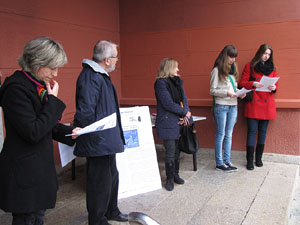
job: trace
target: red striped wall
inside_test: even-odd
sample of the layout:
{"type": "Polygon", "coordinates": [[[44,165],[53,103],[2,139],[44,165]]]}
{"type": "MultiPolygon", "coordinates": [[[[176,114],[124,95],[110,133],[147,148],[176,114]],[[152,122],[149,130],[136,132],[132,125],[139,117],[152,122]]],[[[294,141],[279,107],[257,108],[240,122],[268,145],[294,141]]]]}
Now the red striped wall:
{"type": "MultiPolygon", "coordinates": [[[[214,148],[215,127],[210,110],[212,99],[209,93],[209,86],[210,74],[214,61],[222,48],[229,43],[236,46],[239,52],[237,60],[240,73],[245,64],[251,60],[259,46],[264,43],[270,44],[274,50],[274,57],[280,79],[279,84],[279,89],[276,94],[278,117],[276,121],[271,121],[267,138],[267,152],[296,155],[300,155],[300,94],[299,90],[300,78],[300,69],[298,65],[300,61],[300,1],[296,0],[283,1],[279,0],[237,0],[233,1],[225,0],[174,0],[170,1],[156,0],[129,0],[120,2],[120,20],[122,63],[122,104],[154,105],[152,111],[155,111],[155,102],[153,86],[159,63],[163,57],[175,57],[179,62],[180,73],[185,82],[184,84],[193,114],[206,116],[208,120],[198,122],[199,136],[201,147],[214,148]]],[[[242,104],[240,110],[238,121],[234,131],[233,150],[244,150],[246,137],[246,121],[242,114],[242,104]]]]}
{"type": "MultiPolygon", "coordinates": [[[[296,155],[300,155],[300,95],[297,89],[300,83],[300,70],[297,66],[300,58],[299,48],[300,32],[300,1],[296,0],[230,0],[142,0],[91,0],[84,2],[78,0],[70,1],[60,1],[13,0],[0,2],[0,28],[1,32],[0,45],[0,70],[5,77],[13,73],[18,67],[16,59],[21,55],[24,44],[29,40],[41,36],[49,36],[58,41],[64,46],[69,60],[68,64],[60,70],[58,80],[60,87],[59,97],[66,103],[67,107],[63,117],[63,123],[72,121],[75,109],[75,85],[76,79],[81,69],[81,59],[86,58],[91,58],[93,46],[98,39],[108,39],[120,44],[121,58],[118,63],[116,71],[111,74],[113,80],[117,87],[119,96],[123,105],[151,105],[151,111],[155,111],[155,103],[153,85],[159,63],[163,57],[175,57],[179,62],[180,73],[185,82],[185,86],[193,114],[206,116],[207,120],[197,123],[200,145],[206,148],[213,148],[213,143],[215,132],[215,126],[210,112],[211,98],[208,92],[210,71],[214,61],[223,46],[229,44],[234,44],[239,50],[238,60],[240,72],[245,64],[251,59],[260,44],[269,42],[273,47],[275,60],[280,78],[280,88],[276,94],[278,117],[276,121],[271,121],[267,138],[267,152],[296,155]]],[[[240,105],[239,119],[234,131],[233,150],[244,150],[246,134],[246,122],[242,115],[242,106],[240,105]]],[[[55,153],[57,161],[59,161],[56,148],[55,153]]]]}

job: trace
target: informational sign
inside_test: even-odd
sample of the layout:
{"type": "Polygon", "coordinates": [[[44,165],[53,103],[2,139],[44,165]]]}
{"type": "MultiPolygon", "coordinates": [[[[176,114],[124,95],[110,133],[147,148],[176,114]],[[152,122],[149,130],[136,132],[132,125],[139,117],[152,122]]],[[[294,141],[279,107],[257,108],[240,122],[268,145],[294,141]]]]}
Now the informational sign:
{"type": "Polygon", "coordinates": [[[126,145],[124,153],[118,153],[116,157],[117,159],[117,165],[119,172],[119,198],[123,198],[159,189],[161,189],[161,181],[153,135],[150,114],[148,105],[140,107],[120,108],[122,126],[124,133],[126,145]]]}
{"type": "MultiPolygon", "coordinates": [[[[123,198],[159,189],[161,189],[161,181],[153,135],[150,114],[148,105],[140,107],[120,108],[122,126],[126,143],[124,152],[116,154],[117,165],[119,173],[119,198],[123,198]]],[[[63,167],[73,160],[75,157],[73,153],[75,145],[71,147],[61,143],[59,143],[59,148],[62,167],[63,167]]]]}

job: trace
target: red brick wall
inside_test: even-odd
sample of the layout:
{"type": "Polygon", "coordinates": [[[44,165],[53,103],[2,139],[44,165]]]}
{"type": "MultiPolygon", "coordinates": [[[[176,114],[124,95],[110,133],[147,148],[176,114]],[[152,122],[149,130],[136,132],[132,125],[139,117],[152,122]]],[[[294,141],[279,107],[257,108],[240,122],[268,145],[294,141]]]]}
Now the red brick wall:
{"type": "MultiPolygon", "coordinates": [[[[121,56],[116,71],[111,74],[113,80],[117,87],[121,103],[135,105],[152,105],[151,111],[155,111],[155,103],[153,85],[159,63],[163,57],[173,57],[178,59],[180,72],[185,82],[185,86],[193,114],[206,116],[207,120],[197,123],[199,138],[201,147],[212,148],[215,132],[215,126],[210,112],[211,98],[209,91],[209,78],[212,65],[220,50],[227,44],[234,44],[239,50],[238,60],[240,73],[246,62],[250,60],[261,43],[270,43],[275,51],[275,60],[280,78],[280,88],[276,96],[278,111],[278,117],[276,121],[271,121],[267,138],[268,152],[296,155],[300,155],[300,95],[297,89],[300,77],[300,71],[297,65],[299,61],[300,17],[300,2],[296,0],[275,0],[271,1],[265,0],[232,1],[224,0],[142,0],[128,0],[124,1],[112,0],[92,0],[85,2],[77,0],[71,1],[33,1],[12,0],[0,2],[0,26],[1,30],[0,47],[0,70],[5,77],[13,73],[18,67],[16,60],[21,54],[24,45],[28,40],[44,35],[59,41],[65,47],[69,62],[64,68],[60,69],[59,75],[57,79],[60,85],[59,97],[66,103],[67,107],[63,117],[63,123],[72,121],[75,109],[75,85],[76,79],[81,69],[81,60],[92,56],[92,47],[98,39],[108,39],[120,44],[121,56]]],[[[245,145],[246,123],[242,115],[242,107],[240,107],[238,122],[235,128],[233,142],[233,150],[243,150],[245,145]]],[[[57,161],[59,161],[56,147],[55,154],[57,161]]]]}
{"type": "MultiPolygon", "coordinates": [[[[274,52],[274,57],[280,79],[276,99],[278,110],[278,119],[270,122],[267,138],[267,152],[300,155],[300,93],[298,87],[300,83],[300,70],[298,66],[300,59],[299,49],[300,29],[300,1],[296,0],[280,1],[257,0],[241,1],[215,0],[208,1],[200,0],[129,0],[120,2],[120,22],[122,61],[122,104],[155,105],[153,85],[159,63],[163,57],[175,57],[179,62],[180,73],[185,82],[184,84],[193,114],[206,116],[208,120],[199,122],[199,136],[201,147],[214,148],[215,125],[210,110],[212,98],[209,94],[209,87],[210,73],[215,59],[223,47],[228,44],[234,44],[240,53],[237,59],[240,73],[244,66],[254,55],[259,46],[264,43],[272,45],[274,52]]],[[[246,121],[242,114],[243,107],[240,107],[238,122],[234,130],[233,150],[244,150],[246,143],[246,121]]]]}

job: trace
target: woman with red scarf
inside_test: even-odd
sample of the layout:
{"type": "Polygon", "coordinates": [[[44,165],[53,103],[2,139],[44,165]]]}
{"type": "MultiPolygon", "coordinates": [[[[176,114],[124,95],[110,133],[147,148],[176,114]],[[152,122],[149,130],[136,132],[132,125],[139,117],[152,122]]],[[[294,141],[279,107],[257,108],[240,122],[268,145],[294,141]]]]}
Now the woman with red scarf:
{"type": "Polygon", "coordinates": [[[19,64],[22,70],[15,71],[12,75],[6,78],[0,90],[0,104],[3,108],[6,133],[3,148],[0,155],[0,208],[6,212],[11,212],[13,217],[12,225],[40,225],[44,224],[44,217],[46,209],[55,207],[58,185],[53,155],[53,144],[52,139],[71,145],[74,144],[71,137],[66,137],[65,134],[75,133],[79,129],[59,123],[66,105],[57,97],[59,86],[55,79],[58,74],[58,69],[67,63],[67,58],[61,45],[57,42],[47,37],[41,37],[30,41],[25,45],[23,54],[19,59],[19,64]]]}

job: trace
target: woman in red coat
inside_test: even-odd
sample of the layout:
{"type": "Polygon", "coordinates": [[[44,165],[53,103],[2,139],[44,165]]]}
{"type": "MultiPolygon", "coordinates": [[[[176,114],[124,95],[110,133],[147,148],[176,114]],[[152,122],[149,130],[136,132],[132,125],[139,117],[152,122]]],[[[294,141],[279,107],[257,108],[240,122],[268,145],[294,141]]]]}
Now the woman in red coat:
{"type": "Polygon", "coordinates": [[[273,50],[271,46],[267,44],[262,44],[259,48],[251,62],[246,65],[243,71],[241,80],[239,84],[240,88],[253,89],[253,100],[245,103],[244,116],[247,117],[248,126],[247,143],[247,152],[246,156],[247,160],[247,170],[254,170],[253,160],[254,158],[254,150],[256,135],[258,132],[255,159],[255,165],[262,168],[263,164],[261,159],[263,153],[267,129],[269,121],[276,119],[276,108],[274,95],[278,87],[277,83],[273,85],[268,86],[268,91],[256,91],[256,88],[263,87],[263,84],[259,83],[263,76],[272,77],[277,77],[275,66],[273,60],[273,50]]]}

